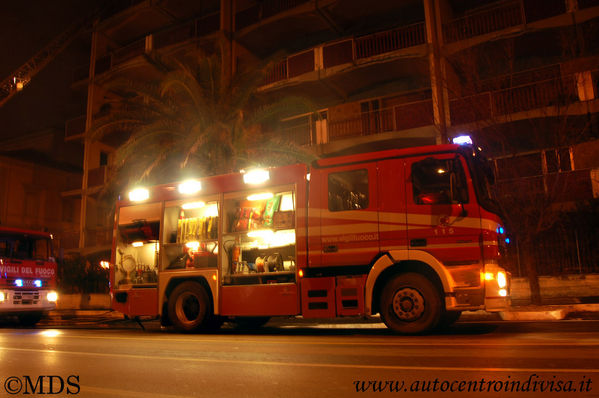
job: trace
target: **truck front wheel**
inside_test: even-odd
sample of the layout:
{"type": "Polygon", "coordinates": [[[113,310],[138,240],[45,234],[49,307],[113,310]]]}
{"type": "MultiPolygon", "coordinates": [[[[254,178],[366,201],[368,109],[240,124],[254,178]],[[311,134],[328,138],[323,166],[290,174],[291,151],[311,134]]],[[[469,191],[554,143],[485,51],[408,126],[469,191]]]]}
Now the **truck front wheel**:
{"type": "Polygon", "coordinates": [[[171,322],[177,331],[187,333],[196,332],[208,326],[212,315],[209,298],[205,288],[200,283],[188,281],[184,282],[177,286],[169,296],[168,305],[168,315],[171,322]]]}
{"type": "Polygon", "coordinates": [[[391,330],[403,334],[417,334],[429,331],[435,328],[440,323],[442,312],[442,300],[439,292],[432,282],[422,275],[417,273],[397,274],[386,284],[380,297],[380,312],[382,320],[391,330]]]}

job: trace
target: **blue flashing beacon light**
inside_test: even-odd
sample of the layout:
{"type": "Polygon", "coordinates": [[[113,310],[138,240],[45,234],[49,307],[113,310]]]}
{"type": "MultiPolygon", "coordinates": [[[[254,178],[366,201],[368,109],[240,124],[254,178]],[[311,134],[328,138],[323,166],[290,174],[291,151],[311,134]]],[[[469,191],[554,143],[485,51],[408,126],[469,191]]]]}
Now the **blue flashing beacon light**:
{"type": "Polygon", "coordinates": [[[453,144],[462,145],[472,145],[473,143],[471,137],[468,135],[461,135],[453,138],[452,141],[453,144]]]}

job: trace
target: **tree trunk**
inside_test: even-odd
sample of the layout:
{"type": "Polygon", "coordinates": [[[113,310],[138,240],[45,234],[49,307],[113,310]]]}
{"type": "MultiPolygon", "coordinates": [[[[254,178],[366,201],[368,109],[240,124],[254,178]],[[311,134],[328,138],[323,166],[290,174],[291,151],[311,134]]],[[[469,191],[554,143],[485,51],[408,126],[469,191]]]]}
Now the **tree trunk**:
{"type": "Polygon", "coordinates": [[[538,277],[535,257],[533,254],[532,246],[532,242],[527,242],[521,246],[523,246],[523,254],[526,271],[529,283],[531,304],[540,305],[542,302],[538,277]]]}

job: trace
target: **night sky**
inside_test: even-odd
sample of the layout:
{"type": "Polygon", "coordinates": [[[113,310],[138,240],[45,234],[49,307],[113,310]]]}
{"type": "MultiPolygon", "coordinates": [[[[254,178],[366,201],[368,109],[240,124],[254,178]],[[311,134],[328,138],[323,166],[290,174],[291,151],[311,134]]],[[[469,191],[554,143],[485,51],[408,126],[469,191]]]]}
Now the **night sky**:
{"type": "MultiPolygon", "coordinates": [[[[86,92],[84,87],[77,92],[70,88],[74,70],[85,65],[89,58],[89,32],[79,38],[57,57],[26,86],[23,91],[14,96],[0,108],[0,140],[52,128],[63,129],[65,120],[84,113],[86,92]]],[[[28,0],[11,2],[3,0],[0,12],[2,19],[0,26],[0,46],[2,53],[0,60],[0,78],[4,79],[10,75],[22,64],[73,23],[87,15],[93,10],[99,0],[28,0]]]]}

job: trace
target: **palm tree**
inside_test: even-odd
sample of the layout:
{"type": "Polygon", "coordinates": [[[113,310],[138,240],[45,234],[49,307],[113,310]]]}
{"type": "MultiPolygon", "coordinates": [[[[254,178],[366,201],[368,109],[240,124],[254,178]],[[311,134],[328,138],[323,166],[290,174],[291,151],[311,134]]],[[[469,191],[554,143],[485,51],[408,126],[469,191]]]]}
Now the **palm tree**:
{"type": "Polygon", "coordinates": [[[116,80],[105,86],[108,90],[118,93],[120,100],[109,105],[112,109],[109,116],[101,119],[93,125],[88,134],[92,141],[116,134],[127,138],[116,150],[112,182],[108,184],[109,191],[119,190],[126,185],[143,180],[152,183],[160,183],[180,179],[185,171],[193,169],[195,175],[210,175],[236,171],[257,164],[268,166],[300,161],[308,162],[316,158],[311,152],[275,132],[281,117],[310,112],[315,108],[307,99],[294,97],[268,98],[259,89],[272,62],[266,62],[256,68],[240,71],[230,79],[222,79],[221,57],[218,52],[210,54],[197,52],[182,58],[168,58],[158,53],[147,54],[146,58],[158,73],[158,78],[153,80],[116,80]]]}

